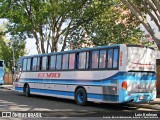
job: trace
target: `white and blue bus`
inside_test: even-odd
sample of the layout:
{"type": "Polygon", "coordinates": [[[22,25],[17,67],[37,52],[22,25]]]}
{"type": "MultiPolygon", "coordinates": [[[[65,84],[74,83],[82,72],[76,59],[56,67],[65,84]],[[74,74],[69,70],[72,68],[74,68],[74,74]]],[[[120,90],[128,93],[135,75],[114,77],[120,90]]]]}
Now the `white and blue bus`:
{"type": "Polygon", "coordinates": [[[5,72],[4,67],[4,60],[0,60],[0,83],[1,85],[4,84],[4,76],[5,72]]]}
{"type": "Polygon", "coordinates": [[[51,53],[47,54],[43,54],[21,57],[17,63],[16,73],[14,83],[14,90],[24,93],[27,97],[33,94],[57,97],[66,98],[75,100],[77,104],[81,105],[85,105],[87,101],[107,103],[111,103],[146,102],[156,99],[156,83],[155,60],[155,50],[151,48],[138,45],[130,45],[120,44],[118,45],[114,45],[88,48],[51,53]]]}

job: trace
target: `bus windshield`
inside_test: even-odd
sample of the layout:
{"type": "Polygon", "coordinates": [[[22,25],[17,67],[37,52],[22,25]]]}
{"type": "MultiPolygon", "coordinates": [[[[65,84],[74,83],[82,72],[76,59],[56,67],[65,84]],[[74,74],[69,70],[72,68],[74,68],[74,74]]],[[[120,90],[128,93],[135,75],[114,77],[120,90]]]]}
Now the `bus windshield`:
{"type": "Polygon", "coordinates": [[[130,62],[134,64],[150,64],[150,65],[155,63],[155,56],[154,49],[143,47],[128,47],[128,58],[129,62],[130,62]]]}

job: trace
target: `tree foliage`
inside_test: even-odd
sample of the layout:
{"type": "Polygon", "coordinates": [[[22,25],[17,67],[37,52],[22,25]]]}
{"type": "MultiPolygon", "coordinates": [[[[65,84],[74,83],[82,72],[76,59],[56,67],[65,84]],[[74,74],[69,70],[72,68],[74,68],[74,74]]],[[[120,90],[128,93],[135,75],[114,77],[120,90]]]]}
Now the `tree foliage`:
{"type": "Polygon", "coordinates": [[[136,16],[136,18],[140,21],[151,36],[156,44],[159,50],[160,50],[160,37],[159,39],[156,35],[156,32],[160,32],[160,23],[159,25],[160,21],[160,1],[158,0],[122,0],[122,1],[131,11],[134,16],[136,16]],[[153,21],[154,22],[156,27],[158,28],[157,31],[154,30],[152,26],[152,23],[149,21],[153,21]],[[152,19],[146,19],[149,17],[146,16],[148,16],[152,19]]]}
{"type": "Polygon", "coordinates": [[[99,45],[118,44],[136,44],[140,43],[140,38],[141,40],[142,33],[138,27],[137,27],[139,24],[135,18],[131,15],[129,10],[124,7],[124,6],[120,4],[120,1],[114,1],[111,5],[105,8],[104,12],[96,17],[96,18],[89,27],[90,28],[86,28],[89,32],[93,41],[94,44],[99,45]],[[97,41],[98,40],[100,41],[97,41]]]}
{"type": "Polygon", "coordinates": [[[61,50],[62,52],[66,48],[68,44],[73,44],[73,46],[78,46],[82,43],[86,44],[99,45],[106,45],[110,43],[114,44],[117,43],[137,43],[141,35],[140,31],[134,27],[138,24],[133,25],[132,18],[129,14],[129,16],[124,16],[118,12],[121,12],[120,8],[116,7],[120,5],[120,0],[81,0],[77,1],[71,0],[1,0],[0,5],[0,12],[1,10],[0,17],[8,19],[10,23],[8,26],[8,32],[14,36],[18,36],[18,38],[23,40],[27,38],[33,38],[37,41],[35,42],[38,53],[48,53],[49,51],[54,52],[58,51],[59,45],[60,44],[62,45],[61,50]],[[129,22],[127,24],[123,24],[121,20],[117,25],[116,21],[120,19],[125,19],[125,17],[128,17],[129,22]]]}
{"type": "Polygon", "coordinates": [[[122,5],[120,0],[111,0],[100,2],[102,1],[95,0],[94,5],[93,3],[94,9],[90,9],[90,13],[88,14],[92,16],[93,12],[91,12],[92,11],[96,10],[96,14],[97,13],[94,17],[90,17],[93,19],[89,23],[85,23],[80,26],[78,30],[77,28],[74,32],[72,32],[71,38],[69,38],[71,43],[70,43],[73,47],[71,48],[78,48],[91,46],[96,45],[101,46],[99,45],[118,44],[125,44],[123,43],[132,44],[139,44],[143,33],[138,26],[139,26],[139,22],[137,20],[131,13],[124,5],[122,5]]]}
{"type": "Polygon", "coordinates": [[[9,40],[4,33],[5,33],[6,28],[5,24],[1,26],[0,27],[0,59],[4,60],[5,61],[5,65],[7,69],[6,73],[7,72],[10,71],[12,67],[14,64],[14,62],[18,60],[19,57],[24,55],[25,53],[24,49],[25,47],[25,42],[17,40],[16,37],[14,40],[12,36],[12,40],[9,40]],[[14,53],[13,55],[13,51],[14,49],[14,53]],[[15,58],[15,61],[14,60],[15,58]]]}
{"type": "Polygon", "coordinates": [[[47,53],[50,46],[50,48],[52,52],[57,51],[57,47],[59,42],[63,43],[61,51],[62,50],[63,51],[66,46],[66,44],[67,38],[69,34],[83,23],[85,22],[86,23],[90,21],[88,17],[86,18],[81,19],[81,16],[83,16],[83,14],[88,14],[85,12],[88,12],[88,8],[92,7],[92,1],[88,0],[76,1],[77,2],[70,0],[35,0],[3,0],[3,2],[1,2],[1,8],[0,6],[1,11],[3,11],[1,14],[1,18],[7,18],[10,22],[11,23],[8,30],[14,35],[17,34],[22,37],[24,38],[31,37],[35,38],[38,53],[47,53]],[[45,50],[44,44],[46,41],[47,45],[47,46],[45,50]]]}

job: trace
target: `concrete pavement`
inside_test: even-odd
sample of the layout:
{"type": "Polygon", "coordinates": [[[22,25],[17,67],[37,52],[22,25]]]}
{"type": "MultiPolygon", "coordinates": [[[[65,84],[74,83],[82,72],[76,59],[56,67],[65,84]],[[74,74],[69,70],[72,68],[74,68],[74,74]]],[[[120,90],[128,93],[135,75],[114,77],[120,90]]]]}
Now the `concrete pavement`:
{"type": "Polygon", "coordinates": [[[9,90],[13,90],[13,85],[0,85],[0,88],[8,89],[9,90]]]}
{"type": "MultiPolygon", "coordinates": [[[[131,105],[137,107],[149,108],[150,109],[160,110],[160,94],[158,94],[156,99],[155,100],[148,103],[135,103],[137,104],[133,103],[129,105],[131,105]]],[[[13,85],[0,85],[0,88],[11,90],[13,90],[13,85]]]]}

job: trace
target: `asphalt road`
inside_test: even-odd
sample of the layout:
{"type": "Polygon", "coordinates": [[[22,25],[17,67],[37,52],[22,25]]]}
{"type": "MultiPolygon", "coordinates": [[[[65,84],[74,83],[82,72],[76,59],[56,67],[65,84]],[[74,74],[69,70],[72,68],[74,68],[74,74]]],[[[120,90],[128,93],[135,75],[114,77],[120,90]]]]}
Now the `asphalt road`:
{"type": "Polygon", "coordinates": [[[64,118],[69,117],[101,117],[101,118],[113,115],[118,115],[116,116],[122,115],[126,115],[126,114],[130,115],[130,114],[142,112],[146,111],[148,112],[153,111],[153,110],[145,108],[141,108],[130,105],[114,104],[103,104],[93,103],[91,102],[86,105],[88,106],[80,106],[76,104],[74,100],[70,100],[58,98],[42,96],[34,95],[30,96],[32,97],[27,97],[21,93],[15,92],[14,91],[1,88],[0,89],[0,111],[3,112],[11,112],[13,115],[14,111],[17,115],[19,113],[24,115],[32,113],[39,113],[36,115],[40,115],[39,114],[43,117],[60,117],[64,118]]]}

